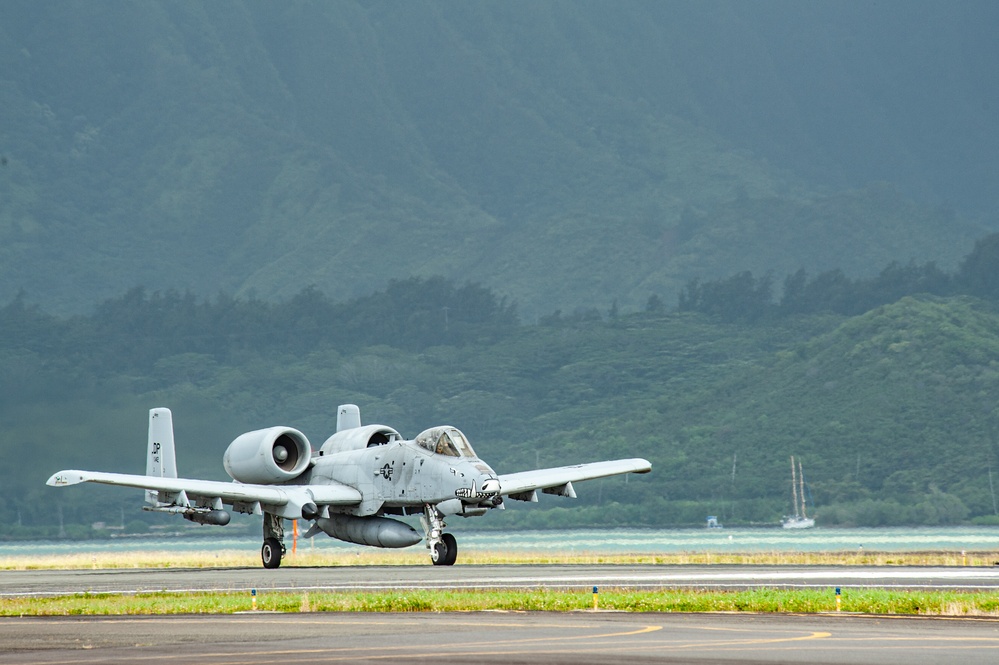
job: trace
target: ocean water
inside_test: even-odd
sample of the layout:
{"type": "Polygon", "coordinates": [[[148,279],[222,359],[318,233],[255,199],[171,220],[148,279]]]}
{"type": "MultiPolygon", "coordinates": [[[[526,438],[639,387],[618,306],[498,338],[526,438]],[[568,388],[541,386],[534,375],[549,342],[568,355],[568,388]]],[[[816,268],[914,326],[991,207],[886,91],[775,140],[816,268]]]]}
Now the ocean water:
{"type": "MultiPolygon", "coordinates": [[[[941,527],[848,529],[818,528],[794,531],[775,528],[736,529],[599,529],[544,531],[478,531],[453,530],[463,550],[525,552],[630,553],[731,552],[800,552],[804,551],[855,552],[859,550],[897,552],[926,551],[999,551],[999,527],[941,527]]],[[[260,536],[246,535],[223,537],[161,537],[123,538],[95,541],[35,541],[0,543],[0,557],[50,555],[116,551],[208,551],[230,550],[254,552],[260,549],[260,536]]],[[[369,549],[320,535],[309,541],[300,540],[298,546],[320,549],[343,550],[369,549]]],[[[285,538],[290,545],[291,533],[285,538]]]]}
{"type": "Polygon", "coordinates": [[[916,551],[999,551],[999,527],[898,528],[870,529],[865,528],[788,530],[776,528],[639,530],[583,530],[519,533],[499,532],[477,533],[474,537],[462,536],[468,546],[475,545],[484,549],[524,551],[536,550],[614,553],[742,552],[857,551],[861,550],[897,552],[916,551]]]}

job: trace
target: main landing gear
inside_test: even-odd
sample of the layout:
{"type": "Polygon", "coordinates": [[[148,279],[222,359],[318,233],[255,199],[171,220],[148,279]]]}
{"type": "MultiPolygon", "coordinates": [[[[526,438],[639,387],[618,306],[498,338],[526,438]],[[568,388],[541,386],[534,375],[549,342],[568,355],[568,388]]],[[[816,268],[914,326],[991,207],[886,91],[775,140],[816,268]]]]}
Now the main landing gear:
{"type": "Polygon", "coordinates": [[[283,541],[284,533],[283,517],[269,513],[264,513],[263,530],[264,541],[261,550],[261,557],[264,568],[273,569],[280,567],[281,560],[286,551],[283,541]]]}
{"type": "Polygon", "coordinates": [[[458,550],[456,539],[452,534],[442,532],[446,525],[443,521],[442,516],[437,510],[435,506],[426,505],[421,521],[426,537],[427,546],[430,551],[431,562],[435,565],[444,565],[449,566],[454,564],[457,558],[458,550]]]}
{"type": "MultiPolygon", "coordinates": [[[[445,525],[442,514],[437,510],[436,506],[426,505],[423,514],[420,518],[423,526],[432,563],[438,565],[451,566],[456,562],[458,551],[456,539],[452,534],[443,532],[445,525]]],[[[284,544],[284,520],[281,516],[265,512],[263,522],[263,544],[261,550],[261,559],[264,567],[268,569],[278,569],[286,552],[284,544]]]]}

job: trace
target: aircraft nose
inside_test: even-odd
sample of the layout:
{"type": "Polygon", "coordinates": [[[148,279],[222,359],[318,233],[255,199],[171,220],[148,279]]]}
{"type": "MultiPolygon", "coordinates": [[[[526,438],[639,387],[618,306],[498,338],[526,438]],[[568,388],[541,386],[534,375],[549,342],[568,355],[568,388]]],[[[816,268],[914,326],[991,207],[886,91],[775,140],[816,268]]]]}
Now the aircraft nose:
{"type": "Polygon", "coordinates": [[[488,496],[498,494],[501,488],[498,479],[494,478],[489,478],[482,483],[480,492],[488,496]]]}

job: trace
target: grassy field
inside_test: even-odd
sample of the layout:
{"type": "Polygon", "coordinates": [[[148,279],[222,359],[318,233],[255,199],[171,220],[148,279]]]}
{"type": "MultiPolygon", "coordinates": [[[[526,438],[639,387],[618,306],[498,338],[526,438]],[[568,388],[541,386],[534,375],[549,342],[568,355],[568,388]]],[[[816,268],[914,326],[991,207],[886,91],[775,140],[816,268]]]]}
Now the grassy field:
{"type": "MultiPolygon", "coordinates": [[[[476,611],[594,611],[594,599],[592,593],[568,590],[539,589],[514,591],[482,589],[478,590],[415,590],[402,592],[298,593],[281,592],[261,593],[254,597],[247,593],[207,593],[91,594],[46,598],[0,598],[0,616],[220,614],[250,611],[303,612],[449,612],[476,611]]],[[[602,611],[661,612],[823,613],[837,611],[834,590],[799,590],[761,589],[725,592],[690,589],[666,589],[651,591],[609,589],[600,591],[597,604],[602,611]]],[[[844,589],[841,598],[841,612],[883,615],[923,615],[999,617],[999,595],[993,593],[941,591],[903,591],[844,589]]]]}

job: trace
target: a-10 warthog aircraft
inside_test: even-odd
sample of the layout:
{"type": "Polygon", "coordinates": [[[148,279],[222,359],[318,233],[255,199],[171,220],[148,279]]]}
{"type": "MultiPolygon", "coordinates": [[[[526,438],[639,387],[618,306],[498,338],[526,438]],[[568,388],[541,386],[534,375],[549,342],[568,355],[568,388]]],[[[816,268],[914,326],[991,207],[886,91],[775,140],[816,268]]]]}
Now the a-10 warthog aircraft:
{"type": "Polygon", "coordinates": [[[305,435],[296,429],[280,426],[248,432],[237,437],[224,453],[223,465],[234,482],[177,478],[172,413],[164,407],[150,410],[146,475],[64,470],[49,477],[48,486],[65,486],[91,482],[147,489],[145,510],[178,513],[192,522],[224,526],[231,518],[224,505],[239,513],[263,515],[263,543],[261,554],[264,568],[278,568],[284,553],[284,519],[313,522],[304,537],[313,537],[322,531],[336,539],[370,546],[395,548],[411,546],[424,539],[411,525],[385,515],[419,515],[432,561],[436,565],[453,565],[458,550],[454,536],[444,531],[446,516],[481,516],[491,509],[504,507],[504,498],[537,502],[537,491],[575,498],[573,482],[621,474],[650,472],[651,464],[643,459],[624,459],[499,475],[476,455],[464,434],[451,426],[433,427],[408,441],[393,428],[375,424],[362,426],[358,406],[348,404],[338,407],[337,430],[315,453],[305,435]]]}

